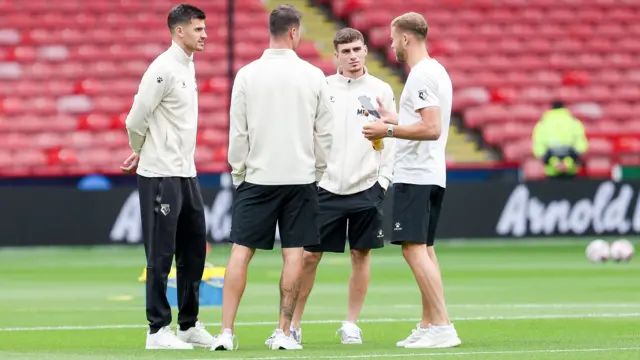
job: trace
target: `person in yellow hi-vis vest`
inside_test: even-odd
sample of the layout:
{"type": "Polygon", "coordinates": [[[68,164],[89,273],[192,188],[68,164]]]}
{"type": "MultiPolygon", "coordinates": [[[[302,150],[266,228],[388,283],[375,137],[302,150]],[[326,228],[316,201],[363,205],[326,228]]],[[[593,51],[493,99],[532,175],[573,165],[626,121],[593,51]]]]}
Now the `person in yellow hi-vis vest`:
{"type": "Polygon", "coordinates": [[[533,153],[535,157],[542,160],[545,164],[545,173],[548,178],[574,178],[581,163],[580,158],[583,153],[587,151],[588,143],[583,125],[580,120],[576,119],[560,100],[552,102],[552,109],[545,112],[535,127],[532,138],[533,153]]]}

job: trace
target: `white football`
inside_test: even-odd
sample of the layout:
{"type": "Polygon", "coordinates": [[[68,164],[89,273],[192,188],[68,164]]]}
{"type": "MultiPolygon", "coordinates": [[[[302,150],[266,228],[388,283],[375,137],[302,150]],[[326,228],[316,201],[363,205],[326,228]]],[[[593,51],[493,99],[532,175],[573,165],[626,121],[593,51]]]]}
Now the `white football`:
{"type": "Polygon", "coordinates": [[[590,242],[586,249],[586,256],[589,261],[596,263],[603,262],[607,261],[610,255],[610,248],[609,243],[601,239],[597,239],[591,242],[590,242]]]}
{"type": "Polygon", "coordinates": [[[612,260],[619,262],[625,262],[631,260],[634,254],[635,250],[633,244],[629,241],[625,239],[620,239],[613,242],[610,247],[610,256],[612,260]]]}

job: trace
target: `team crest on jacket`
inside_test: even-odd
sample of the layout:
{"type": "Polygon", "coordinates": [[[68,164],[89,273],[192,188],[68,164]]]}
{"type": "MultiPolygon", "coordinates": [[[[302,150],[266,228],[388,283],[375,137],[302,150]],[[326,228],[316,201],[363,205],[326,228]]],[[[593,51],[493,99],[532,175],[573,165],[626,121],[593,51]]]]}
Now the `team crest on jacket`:
{"type": "Polygon", "coordinates": [[[425,90],[419,90],[418,95],[420,99],[425,100],[426,100],[427,96],[427,91],[425,90]]]}
{"type": "Polygon", "coordinates": [[[170,204],[161,204],[160,212],[165,216],[167,216],[170,212],[170,204]]]}

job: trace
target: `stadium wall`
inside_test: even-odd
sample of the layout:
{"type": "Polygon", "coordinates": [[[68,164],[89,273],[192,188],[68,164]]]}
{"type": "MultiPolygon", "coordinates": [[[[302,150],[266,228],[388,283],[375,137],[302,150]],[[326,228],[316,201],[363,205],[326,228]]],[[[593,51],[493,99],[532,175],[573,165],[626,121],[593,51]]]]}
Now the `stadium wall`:
{"type": "MultiPolygon", "coordinates": [[[[514,238],[556,236],[632,235],[640,233],[640,182],[621,182],[585,180],[564,181],[560,180],[528,183],[498,181],[455,183],[448,186],[438,232],[439,238],[514,238]]],[[[0,224],[3,231],[0,246],[67,245],[138,244],[142,241],[137,190],[132,186],[123,186],[104,191],[84,191],[68,187],[30,187],[0,188],[2,198],[0,224]]],[[[219,186],[203,186],[203,194],[206,207],[208,240],[213,243],[227,243],[231,224],[231,207],[234,191],[226,180],[219,186]]],[[[384,236],[388,239],[395,226],[390,218],[393,194],[391,189],[384,204],[384,236]]]]}

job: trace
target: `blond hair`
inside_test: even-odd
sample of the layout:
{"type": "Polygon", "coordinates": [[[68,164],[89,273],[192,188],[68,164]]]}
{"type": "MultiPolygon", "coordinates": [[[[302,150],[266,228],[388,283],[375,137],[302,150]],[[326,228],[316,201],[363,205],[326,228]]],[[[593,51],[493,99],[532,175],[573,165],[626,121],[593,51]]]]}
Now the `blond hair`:
{"type": "Polygon", "coordinates": [[[428,25],[426,20],[422,15],[415,12],[411,12],[403,14],[397,17],[392,21],[391,26],[403,31],[411,33],[419,39],[422,40],[426,39],[428,31],[428,25]]]}

